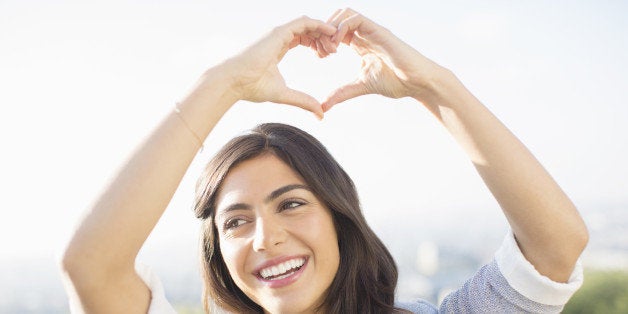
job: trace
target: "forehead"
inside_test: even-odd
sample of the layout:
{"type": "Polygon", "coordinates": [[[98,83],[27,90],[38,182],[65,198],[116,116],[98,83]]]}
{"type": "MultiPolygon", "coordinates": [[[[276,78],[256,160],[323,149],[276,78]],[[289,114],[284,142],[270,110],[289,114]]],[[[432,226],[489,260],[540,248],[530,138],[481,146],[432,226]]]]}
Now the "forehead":
{"type": "Polygon", "coordinates": [[[304,181],[296,172],[280,159],[273,154],[265,154],[240,163],[231,169],[222,183],[217,196],[217,202],[216,204],[219,210],[222,204],[241,201],[247,201],[248,199],[263,198],[276,189],[289,184],[300,184],[305,185],[304,181]]]}

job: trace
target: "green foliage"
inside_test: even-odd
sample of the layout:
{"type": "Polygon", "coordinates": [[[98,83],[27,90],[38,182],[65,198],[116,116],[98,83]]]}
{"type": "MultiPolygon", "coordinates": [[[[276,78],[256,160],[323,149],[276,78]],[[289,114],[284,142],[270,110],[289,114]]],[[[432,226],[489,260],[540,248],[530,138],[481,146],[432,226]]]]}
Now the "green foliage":
{"type": "Polygon", "coordinates": [[[204,314],[204,312],[202,308],[198,306],[188,305],[174,305],[175,309],[177,313],[182,314],[204,314]]]}
{"type": "Polygon", "coordinates": [[[571,314],[576,313],[598,314],[628,313],[628,272],[622,271],[585,271],[585,278],[583,286],[574,295],[564,308],[563,313],[571,314]]]}

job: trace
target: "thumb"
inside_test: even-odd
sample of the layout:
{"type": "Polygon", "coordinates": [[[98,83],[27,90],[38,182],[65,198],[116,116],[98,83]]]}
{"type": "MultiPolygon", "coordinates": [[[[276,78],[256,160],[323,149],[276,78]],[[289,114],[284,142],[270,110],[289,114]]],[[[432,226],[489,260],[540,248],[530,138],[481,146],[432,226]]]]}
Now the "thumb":
{"type": "Polygon", "coordinates": [[[324,113],[320,103],[316,99],[309,95],[300,91],[295,90],[290,88],[286,88],[278,97],[274,102],[295,106],[309,111],[315,114],[319,120],[323,120],[324,113]]]}
{"type": "Polygon", "coordinates": [[[328,96],[326,100],[322,104],[322,108],[324,112],[326,112],[331,109],[334,105],[359,96],[363,95],[368,94],[366,87],[363,82],[358,81],[354,81],[337,89],[328,96]]]}

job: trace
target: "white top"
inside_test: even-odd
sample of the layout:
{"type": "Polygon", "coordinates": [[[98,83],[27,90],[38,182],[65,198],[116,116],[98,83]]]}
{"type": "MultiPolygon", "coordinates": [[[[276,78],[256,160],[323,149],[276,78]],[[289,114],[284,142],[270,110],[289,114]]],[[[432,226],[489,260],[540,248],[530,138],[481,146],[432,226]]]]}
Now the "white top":
{"type": "Polygon", "coordinates": [[[151,270],[149,266],[142,264],[138,263],[136,266],[136,271],[149,288],[151,291],[151,301],[149,309],[148,314],[164,314],[177,313],[167,300],[165,296],[165,292],[161,282],[157,275],[151,270]]]}
{"type": "MultiPolygon", "coordinates": [[[[396,306],[418,313],[457,312],[461,310],[485,312],[492,309],[507,312],[559,312],[576,290],[583,284],[583,269],[579,260],[567,283],[558,283],[542,275],[525,259],[516,242],[513,233],[509,232],[491,263],[486,265],[458,290],[451,293],[443,302],[440,309],[422,300],[410,303],[397,303],[396,306]]],[[[138,264],[136,270],[152,292],[149,314],[177,313],[166,298],[161,282],[155,273],[146,265],[138,264]]]]}

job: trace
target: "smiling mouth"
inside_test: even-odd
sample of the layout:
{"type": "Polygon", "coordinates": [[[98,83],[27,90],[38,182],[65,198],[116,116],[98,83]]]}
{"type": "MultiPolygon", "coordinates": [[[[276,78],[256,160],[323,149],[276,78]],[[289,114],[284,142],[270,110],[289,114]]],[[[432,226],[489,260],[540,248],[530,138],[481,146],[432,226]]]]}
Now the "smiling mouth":
{"type": "Polygon", "coordinates": [[[265,268],[259,271],[259,275],[262,279],[267,280],[280,280],[288,277],[299,270],[305,263],[306,259],[301,257],[302,258],[295,258],[270,267],[265,268]]]}

